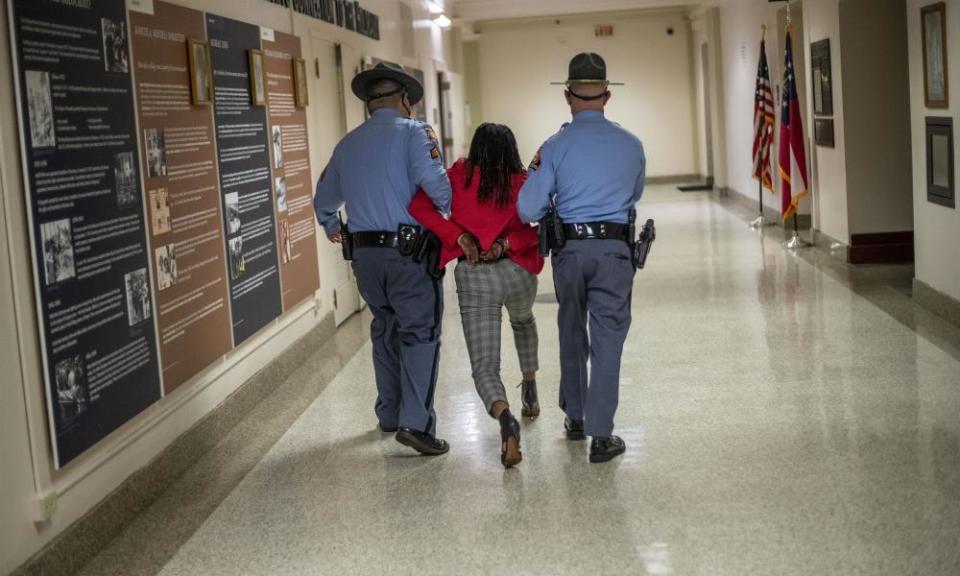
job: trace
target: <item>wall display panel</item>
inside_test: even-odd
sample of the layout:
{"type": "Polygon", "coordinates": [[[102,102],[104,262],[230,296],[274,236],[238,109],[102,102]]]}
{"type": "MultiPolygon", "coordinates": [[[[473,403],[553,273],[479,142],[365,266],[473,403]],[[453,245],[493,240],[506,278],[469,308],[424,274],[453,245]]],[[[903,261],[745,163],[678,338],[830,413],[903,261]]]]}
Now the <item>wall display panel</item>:
{"type": "Polygon", "coordinates": [[[266,72],[262,59],[251,59],[250,54],[259,52],[261,45],[260,27],[208,14],[207,29],[212,59],[220,179],[224,210],[224,224],[234,340],[235,344],[241,343],[281,314],[282,310],[277,244],[277,223],[275,210],[289,209],[285,191],[278,189],[275,197],[271,170],[266,112],[265,106],[253,104],[251,75],[266,92],[266,72]]]}
{"type": "Polygon", "coordinates": [[[152,15],[131,11],[130,19],[144,177],[158,323],[164,389],[168,394],[232,348],[225,254],[212,106],[192,104],[191,85],[203,87],[210,77],[203,54],[197,53],[192,68],[188,62],[188,44],[206,46],[206,29],[203,13],[171,4],[157,1],[152,15]]]}
{"type": "Polygon", "coordinates": [[[45,380],[55,465],[60,468],[157,400],[161,396],[147,244],[138,161],[125,0],[68,3],[50,0],[12,0],[8,3],[15,64],[25,182],[45,380]]]}
{"type": "Polygon", "coordinates": [[[295,106],[294,60],[302,58],[300,40],[294,36],[277,32],[273,42],[263,41],[269,96],[268,114],[272,176],[276,212],[283,306],[285,310],[312,296],[319,287],[319,276],[314,214],[312,203],[313,182],[310,171],[305,109],[295,106]]]}

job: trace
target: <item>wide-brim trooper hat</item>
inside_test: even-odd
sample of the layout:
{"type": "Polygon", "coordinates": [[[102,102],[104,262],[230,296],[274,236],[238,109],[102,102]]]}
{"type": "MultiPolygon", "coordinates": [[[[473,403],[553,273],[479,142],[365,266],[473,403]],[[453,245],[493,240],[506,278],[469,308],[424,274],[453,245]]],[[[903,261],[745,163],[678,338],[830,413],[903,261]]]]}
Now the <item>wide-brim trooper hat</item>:
{"type": "Polygon", "coordinates": [[[361,72],[354,77],[351,83],[351,88],[354,94],[360,99],[366,101],[393,95],[393,93],[370,95],[367,90],[375,82],[386,79],[399,83],[405,90],[411,105],[415,105],[423,98],[424,90],[420,82],[413,76],[409,74],[398,64],[386,61],[382,61],[372,68],[361,72]]]}
{"type": "Polygon", "coordinates": [[[553,85],[564,85],[569,88],[571,84],[595,84],[616,85],[623,85],[623,83],[617,82],[610,82],[607,78],[607,68],[604,60],[599,54],[593,53],[580,53],[573,57],[569,64],[568,79],[563,82],[552,82],[553,85]]]}

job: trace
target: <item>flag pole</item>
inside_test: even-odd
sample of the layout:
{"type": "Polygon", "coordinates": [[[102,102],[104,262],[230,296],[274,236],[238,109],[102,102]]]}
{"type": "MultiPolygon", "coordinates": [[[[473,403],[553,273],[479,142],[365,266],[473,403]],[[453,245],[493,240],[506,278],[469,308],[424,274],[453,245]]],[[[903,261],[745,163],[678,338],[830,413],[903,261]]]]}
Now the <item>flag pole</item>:
{"type": "Polygon", "coordinates": [[[787,241],[786,248],[792,250],[809,247],[813,245],[812,244],[802,239],[799,232],[798,214],[798,210],[793,213],[793,229],[790,240],[787,241]]]}
{"type": "Polygon", "coordinates": [[[758,188],[759,192],[758,199],[758,206],[759,214],[757,218],[750,222],[750,228],[760,228],[769,226],[775,223],[764,217],[763,194],[763,183],[762,179],[758,179],[758,188]]]}

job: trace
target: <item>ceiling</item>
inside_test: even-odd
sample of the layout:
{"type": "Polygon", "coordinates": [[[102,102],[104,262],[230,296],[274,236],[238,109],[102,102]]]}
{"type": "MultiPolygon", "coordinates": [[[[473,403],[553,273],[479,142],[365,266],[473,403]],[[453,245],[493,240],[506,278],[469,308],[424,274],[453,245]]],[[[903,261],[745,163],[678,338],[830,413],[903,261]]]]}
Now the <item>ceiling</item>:
{"type": "Polygon", "coordinates": [[[457,20],[473,22],[505,19],[538,17],[599,12],[675,7],[690,7],[702,4],[704,0],[452,0],[454,16],[457,20]]]}

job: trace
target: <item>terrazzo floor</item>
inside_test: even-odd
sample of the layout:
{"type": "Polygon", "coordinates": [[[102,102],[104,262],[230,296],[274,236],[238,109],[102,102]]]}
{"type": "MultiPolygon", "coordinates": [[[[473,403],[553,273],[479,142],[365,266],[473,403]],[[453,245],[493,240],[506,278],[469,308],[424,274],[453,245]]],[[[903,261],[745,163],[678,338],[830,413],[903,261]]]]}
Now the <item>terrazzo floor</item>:
{"type": "MultiPolygon", "coordinates": [[[[500,466],[498,425],[484,413],[472,384],[452,280],[449,273],[438,400],[438,434],[452,444],[446,457],[419,457],[376,429],[370,343],[349,334],[363,344],[295,422],[222,500],[162,559],[161,576],[364,574],[525,575],[595,574],[664,575],[960,575],[960,355],[956,330],[914,307],[900,288],[869,280],[812,249],[796,254],[782,248],[782,232],[749,230],[737,208],[719,203],[706,193],[677,193],[673,187],[652,187],[641,204],[640,218],[655,217],[659,234],[647,269],[637,274],[634,292],[634,322],[624,356],[617,432],[628,443],[625,456],[607,464],[588,464],[586,442],[567,442],[557,401],[558,343],[550,270],[542,275],[536,312],[541,335],[541,418],[523,424],[523,464],[509,471],[500,466]]],[[[143,540],[121,538],[84,572],[125,574],[121,558],[151,554],[143,540]]],[[[520,382],[511,333],[505,325],[503,377],[509,383],[520,382]]],[[[216,482],[217,466],[208,466],[193,482],[216,482]]],[[[310,379],[309,363],[292,378],[310,379]]],[[[511,399],[519,405],[519,389],[510,388],[511,399]]]]}

